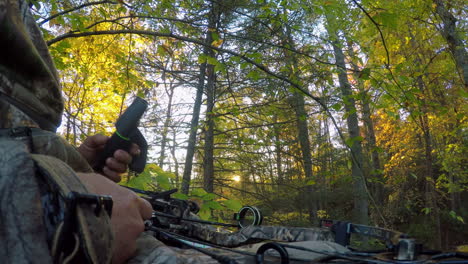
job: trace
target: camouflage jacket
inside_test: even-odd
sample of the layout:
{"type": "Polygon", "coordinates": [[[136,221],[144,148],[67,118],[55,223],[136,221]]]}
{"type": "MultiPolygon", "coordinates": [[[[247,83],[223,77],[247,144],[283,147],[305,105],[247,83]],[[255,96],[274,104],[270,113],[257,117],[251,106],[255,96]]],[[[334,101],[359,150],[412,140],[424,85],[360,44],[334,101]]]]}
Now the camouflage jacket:
{"type": "Polygon", "coordinates": [[[78,172],[92,172],[91,167],[76,149],[54,133],[60,124],[63,111],[63,101],[57,73],[42,35],[31,14],[27,2],[22,0],[0,0],[0,240],[3,244],[0,248],[0,258],[3,263],[52,263],[52,259],[57,263],[74,257],[92,263],[110,263],[112,252],[112,234],[109,215],[105,212],[99,214],[89,205],[80,203],[70,204],[74,194],[85,195],[90,194],[75,173],[78,172]]]}
{"type": "Polygon", "coordinates": [[[0,0],[0,128],[9,128],[25,126],[37,127],[54,132],[60,124],[63,110],[63,101],[57,73],[43,37],[33,17],[29,11],[29,7],[26,1],[10,0],[0,0]]]}

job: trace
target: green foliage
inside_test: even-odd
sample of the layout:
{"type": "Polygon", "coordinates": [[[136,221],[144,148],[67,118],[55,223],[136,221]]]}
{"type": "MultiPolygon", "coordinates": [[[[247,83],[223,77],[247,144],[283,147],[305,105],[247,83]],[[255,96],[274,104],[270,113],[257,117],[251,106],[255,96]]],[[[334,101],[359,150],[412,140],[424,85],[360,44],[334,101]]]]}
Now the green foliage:
{"type": "Polygon", "coordinates": [[[362,136],[359,136],[355,137],[346,139],[346,141],[345,142],[348,147],[352,147],[355,143],[355,142],[359,142],[363,140],[363,137],[362,136]]]}
{"type": "Polygon", "coordinates": [[[242,208],[242,204],[237,200],[233,199],[231,200],[225,200],[222,202],[225,207],[233,211],[238,211],[242,208]]]}
{"type": "Polygon", "coordinates": [[[463,217],[460,216],[455,213],[457,212],[451,211],[450,210],[449,215],[454,219],[455,219],[460,222],[464,224],[465,224],[463,217]]]}
{"type": "MultiPolygon", "coordinates": [[[[199,215],[202,219],[209,220],[209,219],[213,220],[213,213],[218,215],[220,211],[233,212],[237,212],[242,206],[238,200],[232,199],[217,199],[217,195],[213,193],[208,193],[204,190],[200,188],[195,188],[188,196],[179,192],[171,195],[173,198],[197,201],[200,205],[200,210],[199,215]]],[[[168,190],[173,189],[175,175],[173,173],[165,171],[155,164],[148,164],[146,167],[144,172],[124,183],[123,185],[144,190],[153,191],[168,190]]]]}
{"type": "Polygon", "coordinates": [[[306,182],[306,185],[315,185],[317,182],[314,180],[310,180],[306,182]]]}
{"type": "Polygon", "coordinates": [[[153,191],[155,190],[167,190],[172,189],[173,185],[173,180],[175,179],[175,175],[173,173],[165,171],[155,164],[147,164],[147,165],[143,173],[142,173],[137,176],[133,177],[124,184],[128,186],[144,190],[149,190],[153,191]]]}

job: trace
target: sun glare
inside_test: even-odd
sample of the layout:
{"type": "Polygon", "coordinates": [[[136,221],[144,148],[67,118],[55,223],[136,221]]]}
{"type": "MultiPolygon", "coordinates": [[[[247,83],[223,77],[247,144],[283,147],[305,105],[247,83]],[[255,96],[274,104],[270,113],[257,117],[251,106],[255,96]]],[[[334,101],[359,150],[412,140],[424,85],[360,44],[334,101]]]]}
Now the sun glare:
{"type": "Polygon", "coordinates": [[[240,182],[241,179],[240,176],[236,175],[237,176],[233,176],[232,180],[236,182],[240,182]]]}

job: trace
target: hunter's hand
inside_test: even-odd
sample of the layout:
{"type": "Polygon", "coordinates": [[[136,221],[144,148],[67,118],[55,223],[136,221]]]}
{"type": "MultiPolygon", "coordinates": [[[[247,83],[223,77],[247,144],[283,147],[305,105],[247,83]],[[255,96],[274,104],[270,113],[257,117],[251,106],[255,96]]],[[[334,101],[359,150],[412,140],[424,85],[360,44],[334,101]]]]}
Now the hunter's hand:
{"type": "Polygon", "coordinates": [[[144,220],[152,218],[152,208],[149,202],[139,197],[133,192],[120,186],[106,178],[93,173],[78,173],[78,176],[90,192],[102,195],[111,195],[113,200],[113,205],[111,221],[112,227],[114,234],[114,247],[112,263],[117,264],[123,263],[136,253],[136,242],[137,238],[144,229],[144,220]]]}
{"type": "MultiPolygon", "coordinates": [[[[119,182],[121,179],[121,174],[127,172],[128,166],[132,160],[132,156],[136,156],[140,154],[140,149],[136,144],[132,144],[132,146],[129,152],[123,150],[119,150],[115,151],[113,157],[107,158],[105,165],[102,171],[103,175],[115,182],[119,182]]],[[[82,145],[78,147],[78,150],[81,154],[88,162],[92,167],[94,167],[98,156],[103,150],[106,143],[110,138],[106,136],[101,134],[96,134],[96,135],[86,138],[82,145]]]]}

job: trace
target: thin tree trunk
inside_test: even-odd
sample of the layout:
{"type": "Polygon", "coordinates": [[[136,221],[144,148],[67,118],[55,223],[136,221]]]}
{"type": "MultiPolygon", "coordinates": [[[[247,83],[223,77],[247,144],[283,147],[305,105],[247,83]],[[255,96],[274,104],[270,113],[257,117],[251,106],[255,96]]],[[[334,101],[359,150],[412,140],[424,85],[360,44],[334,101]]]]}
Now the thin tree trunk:
{"type": "MultiPolygon", "coordinates": [[[[465,85],[468,89],[468,54],[462,39],[456,29],[457,20],[449,11],[444,4],[444,0],[433,0],[436,5],[436,12],[440,17],[443,23],[443,28],[438,29],[441,34],[446,40],[449,46],[450,51],[453,55],[456,65],[459,70],[465,85]]],[[[447,3],[450,1],[446,1],[447,3]]]]}
{"type": "Polygon", "coordinates": [[[158,160],[158,163],[159,167],[163,168],[164,163],[166,156],[165,151],[166,153],[166,147],[168,139],[168,136],[169,126],[171,122],[172,114],[172,104],[174,92],[175,87],[171,84],[170,85],[169,91],[165,90],[168,96],[168,100],[169,100],[165,118],[163,130],[161,134],[162,138],[161,139],[161,149],[160,156],[158,160]]]}
{"type": "MultiPolygon", "coordinates": [[[[215,92],[215,81],[214,66],[210,64],[207,66],[208,78],[206,88],[207,99],[206,106],[206,128],[204,149],[203,168],[203,175],[204,189],[211,194],[214,190],[213,184],[214,178],[214,117],[213,115],[215,99],[214,100],[215,92]]],[[[210,56],[214,55],[213,52],[210,56]]]]}
{"type": "Polygon", "coordinates": [[[327,188],[326,176],[329,171],[328,160],[328,147],[326,143],[328,136],[328,127],[324,120],[319,117],[318,124],[318,131],[319,135],[317,145],[318,149],[317,150],[317,163],[320,168],[320,173],[317,177],[317,184],[321,187],[319,191],[319,195],[320,195],[318,207],[320,209],[326,208],[326,197],[325,193],[327,188]]]}
{"type": "MultiPolygon", "coordinates": [[[[181,192],[188,195],[190,185],[192,168],[193,166],[193,159],[195,152],[197,133],[199,121],[200,109],[201,109],[203,93],[205,80],[207,63],[205,62],[200,65],[199,79],[195,101],[193,110],[189,136],[186,156],[181,188],[181,192]]],[[[206,36],[205,43],[211,43],[212,41],[211,33],[207,31],[206,36]]],[[[208,49],[205,45],[204,54],[208,53],[208,49]]]]}
{"type": "MultiPolygon", "coordinates": [[[[368,93],[365,89],[358,75],[360,70],[356,64],[352,62],[352,66],[355,74],[355,81],[357,82],[357,86],[361,95],[362,116],[362,120],[364,124],[365,128],[365,134],[367,142],[368,150],[370,154],[371,158],[371,169],[370,176],[378,180],[372,184],[372,187],[374,198],[379,205],[381,205],[385,203],[384,187],[382,181],[382,169],[379,154],[377,150],[375,130],[374,129],[374,125],[371,117],[372,113],[370,107],[370,103],[371,99],[368,93]]],[[[354,50],[352,49],[352,45],[348,42],[348,47],[350,56],[354,58],[354,50]]]]}
{"type": "MultiPolygon", "coordinates": [[[[435,183],[436,179],[434,177],[433,168],[434,164],[432,152],[433,150],[432,143],[432,139],[428,115],[427,114],[428,111],[427,106],[425,99],[422,99],[422,113],[419,117],[420,124],[423,134],[425,154],[425,171],[424,175],[426,179],[431,179],[425,181],[425,193],[426,207],[431,208],[432,212],[427,217],[427,222],[434,222],[436,235],[435,242],[435,247],[441,250],[442,244],[442,237],[441,228],[440,211],[437,204],[437,196],[435,188],[435,183]]],[[[421,75],[417,79],[418,86],[422,94],[428,93],[424,90],[424,85],[421,75]]],[[[415,63],[422,64],[418,59],[415,63]]]]}
{"type": "MultiPolygon", "coordinates": [[[[203,184],[205,191],[212,193],[214,190],[214,114],[213,114],[215,102],[215,88],[216,74],[214,70],[214,65],[208,63],[207,68],[207,76],[206,93],[207,97],[206,102],[206,112],[205,116],[206,120],[206,127],[203,162],[203,184]]],[[[211,11],[209,16],[208,33],[211,36],[212,31],[217,32],[217,26],[220,16],[220,15],[217,9],[217,4],[214,3],[211,7],[211,11]]],[[[208,49],[206,53],[209,57],[215,57],[216,55],[213,49],[208,49]]]]}
{"type": "MultiPolygon", "coordinates": [[[[307,182],[313,180],[312,160],[309,139],[309,133],[308,128],[307,115],[305,109],[305,105],[304,96],[299,92],[295,91],[293,96],[293,100],[292,104],[294,108],[296,116],[296,122],[298,129],[298,138],[300,145],[302,156],[302,160],[305,177],[307,182]]],[[[313,224],[318,224],[317,214],[318,206],[317,207],[318,201],[317,202],[318,195],[316,195],[314,186],[312,184],[306,186],[305,191],[306,189],[305,201],[306,199],[309,212],[309,221],[313,224]]]]}
{"type": "Polygon", "coordinates": [[[174,164],[174,172],[176,177],[175,180],[175,185],[177,189],[179,186],[179,176],[180,178],[179,171],[179,163],[178,161],[175,153],[176,149],[176,132],[174,129],[173,133],[173,137],[172,140],[173,144],[174,145],[170,146],[171,153],[174,164]]]}
{"type": "MultiPolygon", "coordinates": [[[[425,85],[422,75],[421,75],[416,78],[416,84],[421,94],[426,95],[421,97],[421,104],[417,104],[417,110],[423,114],[418,115],[419,125],[422,131],[423,141],[425,153],[424,178],[429,180],[425,180],[425,199],[426,207],[431,209],[431,213],[427,215],[426,219],[427,223],[434,223],[435,227],[435,233],[434,246],[441,250],[442,241],[440,211],[437,204],[437,196],[435,184],[436,180],[433,171],[434,166],[433,147],[430,125],[428,115],[429,110],[426,98],[430,98],[430,93],[425,85]]],[[[414,67],[423,67],[423,61],[417,56],[414,61],[414,67]]],[[[412,36],[411,40],[411,44],[414,49],[417,49],[417,44],[414,39],[415,38],[410,30],[409,34],[412,36]]]]}
{"type": "MultiPolygon", "coordinates": [[[[250,179],[248,177],[248,173],[245,172],[246,168],[250,167],[247,165],[246,167],[245,162],[245,158],[240,158],[241,161],[239,170],[240,172],[240,184],[241,194],[242,198],[245,198],[247,189],[247,183],[250,179]]],[[[238,124],[237,120],[234,120],[234,124],[236,129],[237,143],[237,147],[240,151],[241,150],[243,149],[241,144],[242,140],[241,141],[242,136],[241,131],[239,128],[239,124],[238,124]]]]}
{"type": "MultiPolygon", "coordinates": [[[[309,133],[307,115],[305,108],[304,94],[300,91],[294,90],[290,103],[295,112],[296,122],[298,130],[298,139],[301,150],[303,167],[306,180],[308,182],[313,180],[313,176],[312,161],[309,138],[309,133]]],[[[315,189],[313,185],[307,185],[305,188],[305,198],[309,212],[309,221],[313,224],[318,224],[317,211],[318,209],[317,202],[318,195],[315,195],[315,189]]],[[[285,50],[285,56],[290,72],[290,77],[293,79],[297,79],[297,74],[294,70],[298,68],[298,63],[295,55],[285,50]]],[[[290,25],[285,25],[286,29],[285,43],[291,47],[295,46],[292,36],[290,25]]]]}
{"type": "Polygon", "coordinates": [[[71,115],[69,112],[66,122],[66,133],[65,137],[67,141],[70,141],[71,133],[71,115]]]}
{"type": "Polygon", "coordinates": [[[277,115],[275,114],[273,118],[273,122],[275,123],[274,128],[273,127],[274,131],[275,153],[276,163],[277,181],[278,185],[279,186],[284,183],[282,167],[282,157],[281,153],[282,149],[281,150],[280,134],[280,130],[277,123],[277,115]]]}
{"type": "Polygon", "coordinates": [[[329,24],[327,28],[329,35],[333,40],[332,42],[335,58],[337,68],[339,72],[338,77],[341,93],[345,106],[346,119],[350,141],[352,144],[350,147],[351,152],[352,170],[352,174],[354,189],[354,206],[353,215],[354,221],[363,224],[368,224],[369,220],[368,213],[368,200],[367,196],[364,176],[362,168],[363,162],[363,155],[361,141],[357,139],[360,135],[360,130],[358,122],[358,118],[354,99],[352,96],[352,90],[348,79],[346,70],[345,57],[339,45],[339,40],[337,32],[330,29],[330,23],[331,17],[327,17],[328,23],[329,24]]]}

